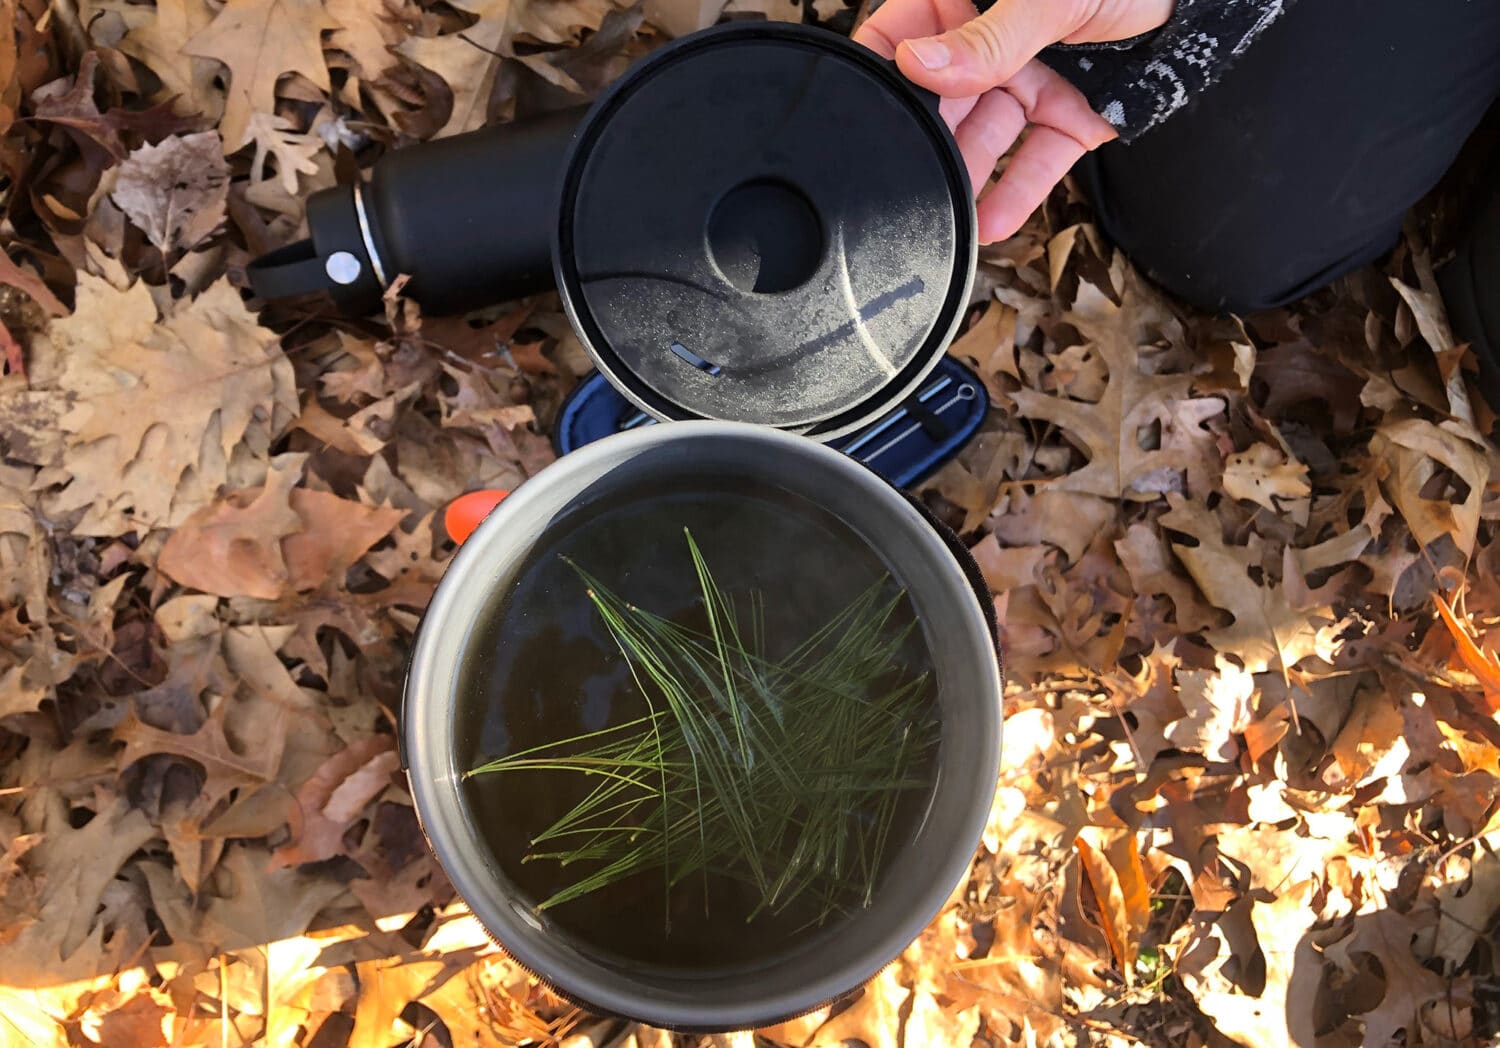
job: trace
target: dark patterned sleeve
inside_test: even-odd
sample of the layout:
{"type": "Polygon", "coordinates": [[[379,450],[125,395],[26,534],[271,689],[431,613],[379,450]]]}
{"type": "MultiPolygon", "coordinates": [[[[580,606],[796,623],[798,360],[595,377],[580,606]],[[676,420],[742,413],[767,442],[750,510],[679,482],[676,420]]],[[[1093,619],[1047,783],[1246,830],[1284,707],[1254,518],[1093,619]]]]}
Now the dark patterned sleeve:
{"type": "MultiPolygon", "coordinates": [[[[1173,16],[1162,28],[1145,35],[1118,42],[1055,46],[1042,52],[1041,59],[1080,89],[1095,109],[1119,131],[1122,140],[1129,141],[1164,121],[1217,79],[1229,66],[1294,0],[1177,0],[1173,16]]],[[[981,11],[994,0],[981,0],[981,11]]]]}

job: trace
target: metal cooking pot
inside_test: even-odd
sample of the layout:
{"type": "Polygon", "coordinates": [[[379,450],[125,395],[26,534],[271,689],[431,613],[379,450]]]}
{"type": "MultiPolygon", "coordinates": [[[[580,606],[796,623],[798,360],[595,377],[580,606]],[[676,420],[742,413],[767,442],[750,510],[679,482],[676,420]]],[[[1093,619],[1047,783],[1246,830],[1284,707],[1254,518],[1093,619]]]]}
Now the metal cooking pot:
{"type": "Polygon", "coordinates": [[[807,1012],[862,985],[904,949],[937,914],[965,875],[990,811],[1001,755],[1002,685],[988,597],[967,554],[908,498],[857,462],[817,442],[759,425],[699,420],[658,426],[610,436],[560,459],[504,500],[464,542],[425,614],[408,673],[400,746],[420,821],[446,873],[482,924],[513,958],[565,995],[591,1008],[663,1027],[700,1031],[754,1028],[807,1012]],[[458,681],[479,616],[509,587],[548,526],[562,517],[652,480],[698,478],[732,476],[779,487],[827,509],[863,539],[909,593],[933,663],[940,724],[934,791],[917,829],[904,846],[889,853],[871,905],[796,942],[785,954],[749,964],[735,957],[733,942],[725,942],[723,965],[689,969],[645,966],[610,957],[555,924],[512,886],[476,826],[457,755],[468,750],[456,709],[458,681]]]}

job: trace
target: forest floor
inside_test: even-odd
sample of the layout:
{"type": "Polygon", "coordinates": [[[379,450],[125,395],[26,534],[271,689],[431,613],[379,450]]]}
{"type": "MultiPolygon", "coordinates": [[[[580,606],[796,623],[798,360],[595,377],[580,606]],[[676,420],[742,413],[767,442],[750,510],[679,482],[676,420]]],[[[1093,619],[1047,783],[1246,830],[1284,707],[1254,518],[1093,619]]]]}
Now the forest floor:
{"type": "MultiPolygon", "coordinates": [[[[918,941],[853,1000],[755,1035],[677,1037],[576,1011],[498,953],[456,900],[421,836],[393,747],[393,720],[412,629],[453,551],[438,522],[448,500],[477,487],[514,488],[553,460],[548,427],[589,363],[551,294],[461,320],[430,318],[395,300],[384,318],[352,323],[317,305],[251,312],[240,294],[247,259],[298,237],[303,199],[388,148],[586,99],[664,37],[635,10],[608,0],[156,0],[0,0],[0,93],[0,349],[0,1043],[46,1045],[725,1045],[951,1046],[1024,1044],[1429,1045],[1480,1043],[1500,1030],[1496,921],[1500,903],[1500,449],[1444,318],[1424,237],[1295,308],[1233,320],[1196,315],[1162,298],[1100,241],[1083,206],[1062,189],[1017,238],[983,252],[970,318],[952,353],[977,368],[994,405],[980,436],[921,493],[973,546],[1003,621],[1008,679],[1002,780],[969,878],[918,941]]],[[[759,0],[731,11],[800,18],[798,7],[759,0]]],[[[815,14],[847,30],[853,11],[813,0],[815,14]]]]}

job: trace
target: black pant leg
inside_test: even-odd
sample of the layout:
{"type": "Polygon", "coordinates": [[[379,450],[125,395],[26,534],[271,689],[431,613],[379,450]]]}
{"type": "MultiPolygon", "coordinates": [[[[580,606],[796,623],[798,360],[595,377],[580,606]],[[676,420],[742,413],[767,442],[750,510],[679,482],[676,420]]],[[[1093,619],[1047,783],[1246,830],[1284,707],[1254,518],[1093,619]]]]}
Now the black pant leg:
{"type": "Polygon", "coordinates": [[[1299,0],[1192,105],[1130,145],[1112,144],[1093,153],[1076,169],[1106,234],[1158,283],[1199,307],[1243,311],[1283,304],[1377,258],[1395,243],[1406,211],[1436,184],[1500,90],[1500,0],[1299,0]]]}
{"type": "Polygon", "coordinates": [[[1500,411],[1500,183],[1500,157],[1496,157],[1486,174],[1491,181],[1452,260],[1437,275],[1455,337],[1470,344],[1479,370],[1480,387],[1493,409],[1500,411]]]}

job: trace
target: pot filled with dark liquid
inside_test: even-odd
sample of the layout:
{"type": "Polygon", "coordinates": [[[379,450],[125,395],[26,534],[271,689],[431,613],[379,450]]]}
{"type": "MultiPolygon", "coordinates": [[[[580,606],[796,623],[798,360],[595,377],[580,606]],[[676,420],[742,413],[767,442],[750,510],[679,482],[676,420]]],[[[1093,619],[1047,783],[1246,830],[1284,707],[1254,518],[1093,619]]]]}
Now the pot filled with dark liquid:
{"type": "Polygon", "coordinates": [[[964,875],[989,813],[999,762],[1002,687],[991,622],[948,538],[906,497],[856,462],[816,442],[757,425],[685,421],[618,434],[566,456],[504,500],[463,544],[425,615],[408,676],[401,742],[418,814],[445,871],[477,917],[511,956],[564,994],[592,1008],[675,1029],[724,1030],[762,1026],[815,1008],[863,984],[922,931],[964,875]]]}

